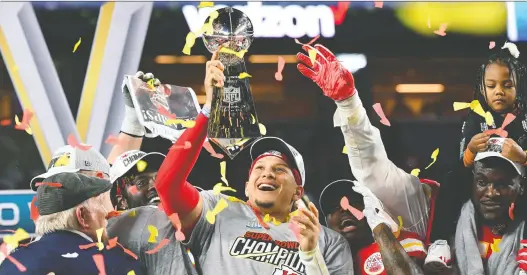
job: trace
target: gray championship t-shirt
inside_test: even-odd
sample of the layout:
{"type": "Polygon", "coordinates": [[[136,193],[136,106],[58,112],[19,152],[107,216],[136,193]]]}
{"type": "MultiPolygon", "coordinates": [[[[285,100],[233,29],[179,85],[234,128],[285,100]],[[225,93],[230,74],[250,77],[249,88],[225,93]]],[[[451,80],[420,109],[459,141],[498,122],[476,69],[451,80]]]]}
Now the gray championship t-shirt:
{"type": "MultiPolygon", "coordinates": [[[[204,191],[200,193],[203,199],[203,211],[186,245],[190,247],[196,257],[202,270],[201,274],[228,275],[238,274],[249,275],[306,275],[304,266],[301,262],[298,254],[299,244],[288,223],[276,225],[269,221],[270,230],[267,230],[260,225],[254,212],[249,206],[242,202],[231,201],[223,194],[215,195],[210,191],[204,191]],[[216,216],[214,224],[209,223],[206,218],[207,211],[212,210],[220,199],[227,201],[228,206],[216,216]]],[[[347,241],[339,234],[323,226],[319,239],[319,247],[331,275],[353,275],[353,262],[351,252],[347,241]]]]}
{"type": "Polygon", "coordinates": [[[118,237],[117,241],[125,247],[133,252],[137,255],[143,270],[146,274],[153,275],[198,275],[184,245],[175,239],[175,229],[166,215],[163,211],[154,206],[143,206],[126,211],[117,217],[111,218],[108,222],[107,231],[110,238],[118,237]],[[148,229],[148,225],[153,225],[158,229],[157,243],[148,243],[150,233],[148,229]],[[147,254],[144,252],[154,249],[164,238],[169,239],[169,243],[153,254],[147,254]]]}

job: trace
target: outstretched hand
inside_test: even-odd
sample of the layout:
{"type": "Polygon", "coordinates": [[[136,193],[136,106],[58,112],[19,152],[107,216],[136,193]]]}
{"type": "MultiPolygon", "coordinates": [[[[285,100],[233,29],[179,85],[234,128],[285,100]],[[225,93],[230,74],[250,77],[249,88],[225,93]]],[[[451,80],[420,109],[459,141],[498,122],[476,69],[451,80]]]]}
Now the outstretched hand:
{"type": "Polygon", "coordinates": [[[296,65],[300,73],[314,81],[322,90],[325,95],[336,101],[340,101],[348,98],[354,95],[355,91],[354,79],[351,73],[343,67],[332,52],[322,45],[318,44],[313,47],[306,45],[302,46],[303,50],[312,54],[317,53],[313,63],[308,56],[303,53],[297,53],[297,59],[300,63],[296,65]]]}

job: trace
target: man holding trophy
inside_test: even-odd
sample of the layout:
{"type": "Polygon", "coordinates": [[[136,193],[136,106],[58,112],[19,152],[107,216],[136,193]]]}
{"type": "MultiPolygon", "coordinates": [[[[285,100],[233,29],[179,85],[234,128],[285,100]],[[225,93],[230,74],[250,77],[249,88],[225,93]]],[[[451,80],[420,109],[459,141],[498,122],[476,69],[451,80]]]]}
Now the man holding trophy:
{"type": "Polygon", "coordinates": [[[279,138],[267,137],[257,140],[251,147],[252,164],[245,190],[247,202],[212,191],[199,192],[186,180],[197,159],[207,134],[207,127],[212,133],[216,130],[224,134],[218,139],[233,139],[246,138],[242,132],[244,120],[250,121],[250,114],[242,113],[247,110],[254,111],[254,106],[237,109],[236,114],[230,112],[224,100],[230,101],[231,107],[236,96],[226,95],[228,84],[240,89],[240,100],[244,101],[244,96],[252,102],[248,88],[235,74],[242,73],[219,61],[228,60],[228,56],[221,57],[220,53],[235,55],[235,49],[221,50],[225,47],[245,43],[241,31],[251,23],[242,12],[231,8],[219,9],[217,18],[212,22],[214,33],[207,38],[214,38],[220,49],[215,51],[211,61],[207,62],[205,85],[207,100],[203,109],[196,119],[195,126],[186,130],[176,142],[175,147],[191,142],[192,147],[186,150],[170,150],[157,174],[156,185],[166,215],[178,213],[186,238],[185,243],[197,257],[201,274],[266,274],[273,275],[296,274],[308,275],[331,274],[353,274],[352,256],[348,244],[341,235],[319,224],[317,210],[311,202],[308,207],[298,207],[298,211],[292,212],[304,192],[305,170],[302,157],[297,150],[279,138]],[[221,116],[222,112],[229,112],[224,118],[237,120],[232,129],[223,124],[221,116]]]}

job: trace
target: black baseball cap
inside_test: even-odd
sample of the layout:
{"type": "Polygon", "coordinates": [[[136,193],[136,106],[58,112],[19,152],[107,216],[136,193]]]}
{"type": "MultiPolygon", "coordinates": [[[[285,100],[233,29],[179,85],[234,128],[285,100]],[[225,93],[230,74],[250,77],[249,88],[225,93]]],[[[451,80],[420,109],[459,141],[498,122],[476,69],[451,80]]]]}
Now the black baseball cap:
{"type": "Polygon", "coordinates": [[[319,198],[319,203],[322,213],[326,218],[328,214],[334,211],[335,207],[339,206],[341,201],[342,197],[346,196],[351,204],[351,199],[356,198],[360,198],[362,201],[362,195],[356,192],[353,188],[355,186],[354,181],[345,179],[340,179],[342,180],[337,180],[327,185],[322,191],[319,198]]]}
{"type": "Polygon", "coordinates": [[[70,209],[78,205],[91,198],[99,195],[110,190],[112,187],[111,181],[99,178],[87,176],[79,173],[72,173],[67,172],[56,174],[45,179],[37,190],[37,207],[40,215],[49,215],[70,209]]]}

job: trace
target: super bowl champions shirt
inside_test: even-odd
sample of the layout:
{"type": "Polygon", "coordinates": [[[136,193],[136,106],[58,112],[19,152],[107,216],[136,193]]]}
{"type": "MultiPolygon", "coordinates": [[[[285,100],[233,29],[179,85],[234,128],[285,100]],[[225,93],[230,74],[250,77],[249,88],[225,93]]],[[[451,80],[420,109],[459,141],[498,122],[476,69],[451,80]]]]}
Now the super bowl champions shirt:
{"type": "MultiPolygon", "coordinates": [[[[275,224],[268,222],[270,229],[263,228],[259,223],[253,210],[245,203],[222,194],[216,195],[211,191],[204,191],[200,193],[203,200],[203,210],[199,219],[193,229],[191,237],[185,245],[189,247],[197,259],[201,268],[201,274],[228,275],[236,274],[251,275],[310,275],[305,273],[305,268],[298,255],[299,244],[294,234],[289,227],[289,223],[275,224]],[[207,212],[212,211],[220,200],[224,200],[228,206],[216,215],[214,225],[207,221],[207,212]]],[[[353,275],[353,262],[351,252],[348,243],[342,236],[323,226],[319,238],[319,247],[330,274],[335,275],[353,275]]]]}

